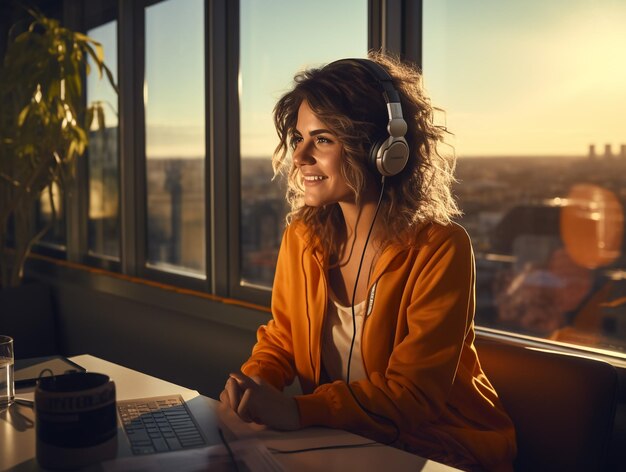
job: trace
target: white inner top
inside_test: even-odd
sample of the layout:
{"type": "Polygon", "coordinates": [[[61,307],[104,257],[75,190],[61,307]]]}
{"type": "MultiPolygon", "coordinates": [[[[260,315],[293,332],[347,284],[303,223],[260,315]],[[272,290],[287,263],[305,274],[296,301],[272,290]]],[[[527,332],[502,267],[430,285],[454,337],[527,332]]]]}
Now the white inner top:
{"type": "MultiPolygon", "coordinates": [[[[322,361],[330,381],[341,380],[347,381],[347,374],[348,360],[353,333],[352,307],[341,305],[331,297],[328,302],[327,316],[325,320],[322,347],[322,361]]],[[[367,378],[361,351],[361,343],[365,310],[367,299],[362,302],[354,306],[356,325],[356,333],[350,366],[350,382],[367,378]]]]}

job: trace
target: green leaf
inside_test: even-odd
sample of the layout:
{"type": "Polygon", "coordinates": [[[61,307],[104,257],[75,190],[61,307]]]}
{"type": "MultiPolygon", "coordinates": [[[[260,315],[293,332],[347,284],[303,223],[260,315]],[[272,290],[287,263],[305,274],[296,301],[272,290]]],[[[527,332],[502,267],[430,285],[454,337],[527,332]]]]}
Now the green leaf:
{"type": "Polygon", "coordinates": [[[104,62],[104,50],[102,44],[96,41],[91,41],[94,46],[96,51],[97,57],[99,64],[103,64],[104,62]]]}
{"type": "Polygon", "coordinates": [[[103,74],[103,70],[102,69],[103,63],[102,61],[94,49],[89,44],[85,44],[86,49],[94,61],[98,69],[99,74],[99,78],[102,78],[103,74]]]}
{"type": "Polygon", "coordinates": [[[71,140],[68,147],[67,152],[68,159],[69,158],[75,154],[73,153],[77,153],[77,141],[75,140],[71,140]]]}
{"type": "Polygon", "coordinates": [[[94,115],[94,106],[92,105],[86,109],[85,116],[85,129],[90,130],[93,121],[94,115]]]}
{"type": "Polygon", "coordinates": [[[117,84],[116,84],[112,73],[110,69],[103,62],[103,68],[111,85],[117,94],[119,94],[119,90],[117,84]]]}
{"type": "Polygon", "coordinates": [[[30,104],[24,107],[21,111],[18,117],[17,123],[20,128],[23,125],[30,110],[30,104]]]}
{"type": "Polygon", "coordinates": [[[73,128],[75,132],[75,133],[81,142],[86,143],[88,142],[88,138],[86,132],[81,128],[77,126],[73,128]]]}
{"type": "Polygon", "coordinates": [[[74,35],[73,33],[75,40],[77,40],[83,42],[89,42],[93,41],[91,38],[84,34],[79,32],[74,32],[74,35]]]}

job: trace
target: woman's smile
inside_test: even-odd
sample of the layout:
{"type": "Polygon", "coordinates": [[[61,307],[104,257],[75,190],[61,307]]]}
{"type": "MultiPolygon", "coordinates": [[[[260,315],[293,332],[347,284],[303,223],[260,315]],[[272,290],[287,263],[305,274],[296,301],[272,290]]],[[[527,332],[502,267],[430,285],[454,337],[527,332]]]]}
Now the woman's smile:
{"type": "Polygon", "coordinates": [[[322,175],[303,175],[305,185],[316,185],[327,179],[327,177],[322,175]]]}

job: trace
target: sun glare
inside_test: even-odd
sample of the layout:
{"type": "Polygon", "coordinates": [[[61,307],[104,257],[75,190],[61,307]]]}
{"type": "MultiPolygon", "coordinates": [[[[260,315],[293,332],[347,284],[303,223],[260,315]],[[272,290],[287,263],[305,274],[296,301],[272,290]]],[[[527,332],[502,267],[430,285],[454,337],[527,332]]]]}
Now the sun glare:
{"type": "MultiPolygon", "coordinates": [[[[623,111],[626,107],[626,57],[623,53],[626,48],[626,6],[612,2],[563,3],[562,16],[539,24],[536,19],[542,17],[545,4],[530,1],[528,18],[505,17],[495,31],[482,31],[477,27],[471,30],[473,37],[458,38],[456,26],[438,18],[430,24],[443,25],[443,32],[426,25],[424,67],[427,83],[434,92],[433,99],[447,110],[449,129],[456,134],[455,144],[459,155],[587,155],[590,144],[601,150],[608,144],[613,153],[618,152],[626,140],[623,124],[623,111]],[[442,55],[442,37],[453,50],[442,55]],[[430,44],[437,53],[429,52],[430,44]],[[459,58],[466,61],[458,66],[459,58]],[[460,70],[464,73],[451,74],[460,70]]],[[[441,13],[433,7],[433,15],[441,13]]]]}

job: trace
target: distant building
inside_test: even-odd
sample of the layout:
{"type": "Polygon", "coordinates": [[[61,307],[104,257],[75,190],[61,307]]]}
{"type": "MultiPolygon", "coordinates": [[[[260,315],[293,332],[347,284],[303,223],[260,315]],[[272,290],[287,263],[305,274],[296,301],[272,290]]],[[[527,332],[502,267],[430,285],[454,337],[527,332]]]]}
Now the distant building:
{"type": "MultiPolygon", "coordinates": [[[[612,144],[605,144],[603,158],[608,159],[617,158],[626,160],[626,144],[621,144],[620,146],[619,153],[614,155],[612,151],[612,144]]],[[[596,148],[595,144],[589,144],[588,156],[589,160],[595,160],[598,156],[596,152],[596,148]]]]}

